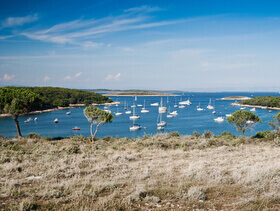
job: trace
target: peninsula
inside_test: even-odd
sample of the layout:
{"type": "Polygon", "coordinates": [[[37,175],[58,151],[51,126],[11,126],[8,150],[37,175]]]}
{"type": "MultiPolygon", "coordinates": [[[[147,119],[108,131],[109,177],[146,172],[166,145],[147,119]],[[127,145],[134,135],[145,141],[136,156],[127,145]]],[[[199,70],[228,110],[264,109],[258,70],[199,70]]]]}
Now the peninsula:
{"type": "Polygon", "coordinates": [[[252,99],[250,97],[242,96],[231,96],[227,97],[221,98],[221,100],[247,100],[252,99]]]}
{"type": "Polygon", "coordinates": [[[165,93],[152,91],[144,91],[140,90],[142,91],[134,90],[136,91],[124,91],[112,92],[104,94],[102,95],[107,96],[177,96],[177,95],[169,93],[165,93]]]}

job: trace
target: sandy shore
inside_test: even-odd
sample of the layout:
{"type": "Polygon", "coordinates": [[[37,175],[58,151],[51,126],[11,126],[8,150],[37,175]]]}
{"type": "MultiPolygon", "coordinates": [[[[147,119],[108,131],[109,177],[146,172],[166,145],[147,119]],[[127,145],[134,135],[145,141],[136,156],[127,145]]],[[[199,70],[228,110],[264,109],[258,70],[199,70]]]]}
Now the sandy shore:
{"type": "Polygon", "coordinates": [[[232,96],[230,97],[225,97],[220,99],[223,100],[248,100],[252,98],[248,97],[243,96],[245,97],[241,96],[232,96]]]}
{"type": "Polygon", "coordinates": [[[232,103],[229,105],[238,106],[245,107],[258,108],[263,109],[276,110],[280,110],[280,108],[273,107],[261,106],[249,105],[245,105],[237,103],[232,103]]]}

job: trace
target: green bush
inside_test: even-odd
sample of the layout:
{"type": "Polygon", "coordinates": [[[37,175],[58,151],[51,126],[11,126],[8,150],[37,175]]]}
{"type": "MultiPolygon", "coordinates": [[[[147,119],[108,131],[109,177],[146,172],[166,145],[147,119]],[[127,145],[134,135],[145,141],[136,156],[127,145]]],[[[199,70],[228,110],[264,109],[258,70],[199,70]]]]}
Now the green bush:
{"type": "Polygon", "coordinates": [[[197,131],[193,131],[193,135],[192,136],[196,138],[199,138],[200,136],[200,135],[197,131]]]}
{"type": "Polygon", "coordinates": [[[203,133],[202,137],[208,139],[214,137],[214,134],[210,131],[204,131],[204,135],[203,133]]]}
{"type": "Polygon", "coordinates": [[[40,135],[32,132],[28,134],[27,137],[27,138],[34,139],[40,139],[41,138],[40,135]]]}
{"type": "Polygon", "coordinates": [[[77,145],[72,145],[68,150],[68,154],[77,154],[81,153],[80,147],[77,145]]]}
{"type": "Polygon", "coordinates": [[[180,137],[180,134],[176,131],[172,132],[169,133],[169,138],[174,137],[180,137]]]}

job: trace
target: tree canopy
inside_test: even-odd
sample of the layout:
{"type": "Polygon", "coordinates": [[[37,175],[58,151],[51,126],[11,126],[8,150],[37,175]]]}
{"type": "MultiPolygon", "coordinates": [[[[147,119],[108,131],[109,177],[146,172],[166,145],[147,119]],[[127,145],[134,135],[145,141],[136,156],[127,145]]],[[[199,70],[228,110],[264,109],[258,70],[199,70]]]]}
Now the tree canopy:
{"type": "Polygon", "coordinates": [[[99,128],[100,124],[104,124],[112,121],[114,117],[112,114],[102,110],[100,108],[92,106],[89,106],[84,109],[84,114],[88,120],[90,122],[91,122],[90,130],[92,138],[92,141],[94,141],[95,136],[98,130],[98,126],[99,128]],[[97,125],[96,130],[94,134],[92,132],[92,126],[95,122],[97,125]]]}
{"type": "Polygon", "coordinates": [[[32,92],[28,90],[22,89],[1,88],[0,89],[0,109],[1,113],[6,113],[11,114],[15,121],[16,128],[17,130],[18,136],[21,136],[21,134],[18,121],[18,116],[25,113],[29,112],[38,108],[41,102],[41,100],[39,97],[39,95],[32,92]]]}
{"type": "Polygon", "coordinates": [[[276,128],[276,131],[280,132],[280,126],[277,125],[280,125],[280,112],[278,112],[276,116],[273,116],[274,121],[269,122],[268,124],[274,128],[275,130],[276,128]]]}
{"type": "Polygon", "coordinates": [[[246,105],[256,105],[261,106],[276,107],[280,108],[280,97],[265,96],[262,96],[258,97],[254,97],[251,99],[242,101],[239,103],[246,105]]]}
{"type": "Polygon", "coordinates": [[[232,116],[227,118],[227,121],[231,124],[232,124],[236,127],[237,131],[239,131],[243,133],[243,136],[245,136],[245,131],[250,128],[254,125],[258,123],[262,122],[262,121],[258,116],[251,112],[247,111],[237,111],[233,113],[232,116]]]}

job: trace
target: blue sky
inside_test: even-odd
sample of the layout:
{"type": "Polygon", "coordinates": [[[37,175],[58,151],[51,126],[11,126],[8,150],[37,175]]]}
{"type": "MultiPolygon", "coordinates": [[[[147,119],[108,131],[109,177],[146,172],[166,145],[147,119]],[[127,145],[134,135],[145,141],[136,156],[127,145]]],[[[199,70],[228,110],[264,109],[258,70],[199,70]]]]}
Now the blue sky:
{"type": "Polygon", "coordinates": [[[0,0],[0,85],[45,86],[54,86],[75,88],[144,89],[180,90],[193,91],[280,91],[279,79],[280,75],[280,2],[274,1],[225,1],[175,0],[146,1],[140,0],[118,1],[107,0],[99,1],[74,1],[68,0],[28,1],[0,0]]]}

